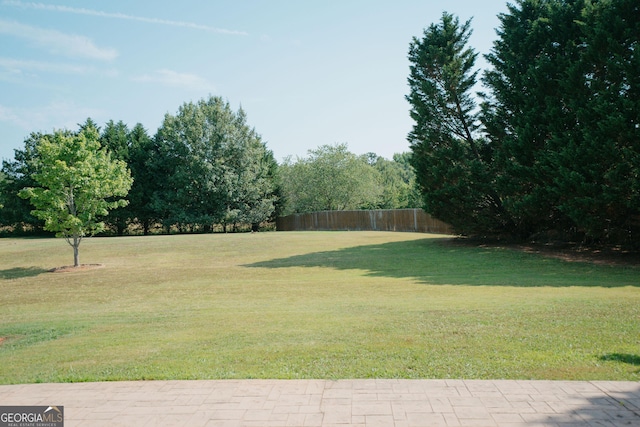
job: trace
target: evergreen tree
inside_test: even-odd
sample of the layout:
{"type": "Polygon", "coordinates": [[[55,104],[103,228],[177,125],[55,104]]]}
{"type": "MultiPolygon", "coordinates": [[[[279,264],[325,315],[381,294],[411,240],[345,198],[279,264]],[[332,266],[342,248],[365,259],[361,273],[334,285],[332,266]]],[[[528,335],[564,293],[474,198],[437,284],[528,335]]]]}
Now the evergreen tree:
{"type": "Polygon", "coordinates": [[[598,2],[585,2],[578,21],[580,36],[577,42],[579,56],[569,69],[561,90],[568,95],[566,103],[575,116],[575,130],[561,135],[563,143],[553,158],[560,179],[555,180],[553,189],[559,200],[558,208],[575,223],[576,230],[588,240],[598,242],[637,243],[640,230],[640,4],[633,0],[607,0],[598,2]]]}
{"type": "Polygon", "coordinates": [[[39,232],[43,230],[44,222],[31,214],[33,208],[28,200],[20,198],[18,194],[23,188],[36,185],[32,175],[36,172],[35,160],[37,156],[36,145],[46,135],[39,133],[31,133],[24,141],[24,149],[14,149],[14,161],[3,160],[2,169],[5,179],[0,185],[0,190],[2,194],[4,207],[0,212],[0,226],[7,227],[9,231],[20,233],[27,232],[39,232]]]}
{"type": "Polygon", "coordinates": [[[154,208],[153,201],[154,193],[158,187],[158,183],[166,177],[158,174],[155,167],[157,163],[154,158],[156,148],[153,141],[142,124],[138,123],[127,135],[128,157],[128,165],[134,181],[128,196],[130,202],[126,209],[130,223],[136,223],[142,228],[144,236],[149,233],[153,224],[159,221],[159,216],[154,208]]]}
{"type": "Polygon", "coordinates": [[[483,81],[492,91],[483,108],[484,114],[483,118],[496,158],[497,191],[502,195],[503,205],[514,221],[516,235],[527,237],[552,228],[565,229],[572,224],[558,208],[558,199],[552,188],[558,172],[549,155],[563,143],[562,138],[550,138],[575,127],[575,118],[567,106],[567,94],[562,89],[562,82],[567,76],[567,69],[575,59],[578,26],[574,21],[579,2],[572,2],[573,6],[558,1],[526,0],[514,5],[508,5],[509,14],[500,15],[501,27],[498,33],[500,37],[487,59],[494,69],[486,72],[483,81]]]}
{"type": "Polygon", "coordinates": [[[124,122],[120,121],[116,123],[112,120],[109,120],[102,131],[100,138],[101,145],[111,152],[114,158],[120,160],[127,161],[129,157],[129,141],[128,139],[129,131],[127,126],[124,122]]]}
{"type": "Polygon", "coordinates": [[[459,233],[483,233],[503,230],[509,221],[502,208],[501,201],[492,186],[493,177],[491,169],[492,155],[490,148],[478,133],[480,125],[477,116],[477,107],[471,92],[476,82],[477,73],[474,69],[477,54],[466,46],[471,33],[469,21],[461,25],[458,19],[445,12],[439,24],[433,24],[426,29],[421,39],[414,38],[410,46],[409,59],[411,63],[409,80],[410,92],[407,99],[411,105],[411,116],[415,123],[408,137],[412,151],[411,161],[416,171],[416,179],[424,198],[425,210],[436,217],[453,225],[459,233]]]}
{"type": "Polygon", "coordinates": [[[92,118],[88,117],[83,124],[78,124],[79,127],[78,134],[85,132],[94,132],[98,134],[99,135],[101,131],[100,127],[97,124],[92,118]]]}
{"type": "MultiPolygon", "coordinates": [[[[129,163],[129,149],[128,130],[127,125],[120,121],[116,124],[113,120],[109,120],[103,129],[100,138],[100,144],[108,150],[113,158],[119,160],[129,163]]],[[[130,205],[113,211],[108,217],[106,223],[110,226],[115,229],[117,235],[123,235],[128,226],[131,216],[130,205]]]]}
{"type": "Polygon", "coordinates": [[[6,177],[5,173],[0,170],[0,208],[1,210],[4,206],[3,202],[5,195],[5,193],[4,188],[5,190],[6,177]]]}
{"type": "Polygon", "coordinates": [[[520,236],[553,235],[563,239],[576,238],[591,241],[627,241],[637,230],[636,219],[640,213],[638,202],[639,110],[638,83],[639,5],[631,0],[590,2],[585,0],[568,1],[548,0],[521,0],[509,7],[509,13],[500,16],[499,38],[487,58],[494,68],[485,74],[484,81],[491,91],[483,106],[483,119],[496,157],[497,188],[520,236]]]}

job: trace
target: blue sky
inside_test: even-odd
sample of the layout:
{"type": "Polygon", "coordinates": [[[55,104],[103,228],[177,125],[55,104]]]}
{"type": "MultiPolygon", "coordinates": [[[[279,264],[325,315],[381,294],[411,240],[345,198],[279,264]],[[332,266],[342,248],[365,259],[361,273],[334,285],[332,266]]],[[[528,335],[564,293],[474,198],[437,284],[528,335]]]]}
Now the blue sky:
{"type": "MultiPolygon", "coordinates": [[[[406,137],[412,126],[407,102],[408,48],[413,36],[420,37],[424,28],[440,20],[443,10],[457,15],[463,21],[473,17],[471,45],[480,54],[488,53],[496,37],[497,15],[506,11],[506,0],[459,0],[439,1],[417,0],[326,0],[322,1],[266,0],[99,1],[65,0],[34,2],[11,0],[0,0],[0,158],[10,159],[31,131],[50,132],[54,129],[74,129],[89,116],[101,126],[110,119],[124,121],[130,128],[140,121],[153,137],[167,112],[174,115],[181,104],[214,95],[228,100],[233,109],[244,108],[249,125],[255,128],[280,162],[286,155],[301,156],[323,144],[347,143],[353,153],[374,152],[387,158],[409,149],[406,137]]],[[[486,67],[481,59],[478,68],[486,67]]]]}

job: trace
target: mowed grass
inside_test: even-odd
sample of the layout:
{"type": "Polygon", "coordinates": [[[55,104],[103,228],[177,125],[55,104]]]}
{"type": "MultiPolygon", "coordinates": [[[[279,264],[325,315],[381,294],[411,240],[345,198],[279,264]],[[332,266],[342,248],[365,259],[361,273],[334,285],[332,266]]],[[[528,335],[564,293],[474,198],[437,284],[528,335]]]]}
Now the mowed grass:
{"type": "Polygon", "coordinates": [[[292,378],[374,378],[579,379],[640,380],[640,267],[567,262],[507,249],[475,248],[448,244],[444,236],[407,233],[359,232],[274,232],[270,233],[161,236],[88,239],[81,244],[81,263],[104,263],[104,268],[66,273],[51,273],[46,270],[71,263],[71,249],[61,239],[0,239],[0,383],[15,383],[163,379],[292,378]]]}

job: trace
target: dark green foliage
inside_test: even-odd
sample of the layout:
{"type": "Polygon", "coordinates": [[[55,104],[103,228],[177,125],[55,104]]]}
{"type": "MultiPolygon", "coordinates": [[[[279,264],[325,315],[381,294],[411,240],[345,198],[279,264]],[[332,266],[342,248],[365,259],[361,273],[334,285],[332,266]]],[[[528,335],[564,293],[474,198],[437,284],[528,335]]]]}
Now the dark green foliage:
{"type": "MultiPolygon", "coordinates": [[[[112,158],[129,163],[129,151],[128,130],[127,125],[120,121],[116,123],[111,119],[105,126],[100,136],[100,142],[101,146],[106,148],[112,154],[112,158]]],[[[118,235],[123,235],[128,226],[128,223],[131,216],[130,207],[129,206],[111,211],[105,222],[114,229],[118,235]]]]}
{"type": "Polygon", "coordinates": [[[185,103],[175,116],[167,114],[155,138],[156,150],[153,167],[157,176],[163,177],[157,183],[152,204],[158,217],[167,229],[173,225],[184,231],[209,231],[214,224],[233,225],[240,223],[258,224],[270,218],[275,208],[275,186],[273,177],[274,159],[257,133],[246,124],[246,116],[243,111],[233,112],[228,104],[218,97],[211,97],[196,103],[185,103]]]}
{"type": "Polygon", "coordinates": [[[4,205],[3,206],[4,193],[3,189],[6,181],[6,176],[4,172],[0,170],[0,209],[2,209],[4,205]]]}
{"type": "Polygon", "coordinates": [[[486,57],[495,69],[485,73],[484,82],[492,91],[493,98],[484,105],[484,120],[495,153],[496,167],[501,173],[497,176],[496,189],[502,197],[503,205],[515,222],[515,234],[525,237],[554,228],[570,226],[570,222],[558,208],[558,196],[551,188],[558,172],[548,156],[563,144],[561,134],[574,127],[571,111],[567,108],[566,95],[562,88],[567,69],[575,59],[578,24],[574,22],[575,13],[558,8],[560,2],[536,1],[525,1],[518,6],[509,5],[509,14],[501,15],[500,39],[494,43],[493,52],[486,57]]]}
{"type": "Polygon", "coordinates": [[[622,241],[637,240],[640,232],[640,3],[632,0],[586,2],[582,15],[579,57],[567,73],[578,78],[565,80],[564,92],[572,94],[570,107],[575,113],[576,131],[565,136],[565,142],[557,155],[557,164],[562,180],[556,183],[555,190],[560,196],[559,209],[574,221],[580,233],[596,241],[622,241]]]}
{"type": "Polygon", "coordinates": [[[129,131],[127,126],[124,122],[120,121],[116,123],[111,119],[106,125],[100,136],[100,144],[112,153],[115,159],[127,161],[129,157],[129,139],[128,137],[129,131]]]}
{"type": "MultiPolygon", "coordinates": [[[[154,139],[150,137],[142,125],[138,124],[131,130],[122,122],[109,121],[102,132],[92,119],[87,119],[76,133],[64,131],[64,136],[71,137],[83,134],[96,136],[100,146],[109,151],[113,159],[125,162],[133,179],[126,206],[111,212],[105,219],[106,233],[149,233],[159,225],[163,226],[165,231],[192,232],[212,231],[215,225],[221,225],[225,229],[242,224],[257,230],[263,222],[273,220],[280,190],[276,187],[278,166],[272,154],[255,131],[246,124],[246,115],[241,109],[236,113],[220,98],[211,97],[196,103],[183,104],[175,117],[168,114],[154,139]]],[[[25,141],[25,150],[16,150],[14,162],[5,161],[0,173],[0,227],[6,232],[42,230],[43,222],[31,215],[32,205],[17,195],[23,188],[37,185],[33,180],[38,163],[36,145],[46,135],[34,134],[25,141]]]]}
{"type": "Polygon", "coordinates": [[[111,119],[105,126],[100,139],[101,144],[113,153],[114,158],[125,161],[130,169],[134,182],[128,196],[129,205],[110,213],[107,223],[119,235],[129,232],[131,226],[139,227],[146,236],[149,232],[152,226],[157,220],[157,215],[152,206],[152,200],[157,181],[163,177],[156,176],[152,160],[154,149],[154,145],[145,128],[139,123],[135,125],[133,129],[129,130],[127,125],[120,121],[116,123],[111,119]]]}
{"type": "Polygon", "coordinates": [[[158,181],[163,178],[157,174],[157,169],[153,167],[156,162],[154,162],[155,147],[153,141],[149,136],[142,124],[138,123],[134,127],[127,135],[127,139],[128,157],[127,162],[134,180],[129,195],[130,204],[124,208],[128,214],[128,218],[131,223],[136,224],[141,227],[144,235],[149,234],[151,228],[159,219],[158,213],[153,207],[153,196],[158,181]]]}
{"type": "Polygon", "coordinates": [[[33,161],[37,155],[36,150],[37,142],[46,135],[39,133],[32,133],[24,141],[25,146],[23,150],[14,149],[14,161],[3,161],[2,168],[4,179],[0,184],[0,194],[2,194],[2,202],[3,207],[0,211],[0,227],[7,227],[5,231],[17,233],[39,233],[43,231],[44,222],[31,214],[33,208],[28,200],[20,198],[18,194],[23,188],[37,185],[32,176],[36,171],[33,161]]]}
{"type": "Polygon", "coordinates": [[[636,0],[586,1],[523,0],[509,7],[509,13],[501,16],[500,38],[487,58],[494,68],[485,74],[484,82],[493,91],[484,106],[484,120],[501,172],[496,183],[505,207],[515,220],[519,235],[553,234],[585,241],[631,243],[633,234],[637,234],[640,211],[638,178],[640,149],[638,73],[640,63],[637,52],[640,34],[640,9],[636,0]]]}
{"type": "Polygon", "coordinates": [[[640,4],[634,0],[516,0],[500,18],[498,37],[487,59],[492,68],[485,72],[482,80],[488,91],[484,93],[478,122],[471,98],[467,97],[461,108],[453,108],[456,91],[469,91],[476,80],[472,72],[474,53],[463,46],[468,40],[469,22],[462,27],[449,15],[445,14],[441,23],[428,28],[422,41],[413,40],[410,53],[412,64],[410,77],[412,116],[417,123],[409,137],[414,154],[413,162],[428,211],[469,235],[506,234],[514,237],[574,240],[589,243],[637,244],[640,228],[640,66],[640,4]]]}
{"type": "Polygon", "coordinates": [[[458,232],[475,234],[499,230],[508,220],[503,214],[500,200],[492,189],[491,151],[478,132],[480,125],[471,91],[476,83],[477,72],[474,67],[477,54],[466,45],[471,33],[469,20],[461,26],[458,19],[445,12],[438,26],[433,24],[425,30],[422,39],[414,38],[410,46],[409,59],[411,63],[409,80],[410,92],[407,98],[412,107],[411,116],[415,122],[413,129],[408,138],[413,152],[411,160],[416,172],[416,179],[424,197],[425,210],[440,219],[453,225],[458,232]]]}

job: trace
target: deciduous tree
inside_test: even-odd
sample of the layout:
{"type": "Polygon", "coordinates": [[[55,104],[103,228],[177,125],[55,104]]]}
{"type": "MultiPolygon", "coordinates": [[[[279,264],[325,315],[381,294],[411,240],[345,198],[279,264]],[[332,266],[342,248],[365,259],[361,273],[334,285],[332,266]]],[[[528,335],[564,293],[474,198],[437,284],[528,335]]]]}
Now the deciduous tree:
{"type": "Polygon", "coordinates": [[[421,208],[422,204],[420,195],[417,191],[415,180],[415,174],[409,162],[410,157],[410,153],[405,153],[401,154],[394,154],[393,159],[389,160],[376,155],[370,165],[378,171],[382,193],[378,204],[375,208],[385,209],[421,208]]]}
{"type": "Polygon", "coordinates": [[[21,197],[28,198],[35,207],[33,215],[45,221],[45,229],[54,232],[65,239],[73,249],[74,257],[74,266],[79,266],[79,247],[82,239],[102,230],[105,224],[98,219],[108,214],[108,210],[126,205],[125,199],[111,199],[115,197],[125,197],[133,181],[124,161],[112,159],[110,153],[99,145],[97,128],[86,127],[78,133],[70,136],[68,132],[56,131],[52,136],[43,136],[37,143],[35,147],[37,154],[34,159],[36,173],[32,176],[38,186],[24,188],[20,193],[21,197]]]}
{"type": "Polygon", "coordinates": [[[239,222],[259,223],[268,219],[275,209],[275,183],[271,173],[272,155],[261,138],[246,122],[246,116],[242,109],[235,113],[228,104],[219,97],[210,97],[194,103],[184,103],[175,116],[167,114],[156,136],[157,155],[154,160],[154,168],[164,175],[154,196],[154,205],[165,226],[175,225],[183,229],[200,229],[208,232],[214,224],[233,224],[239,222]]]}
{"type": "Polygon", "coordinates": [[[296,213],[326,210],[348,210],[374,207],[378,204],[382,191],[378,172],[368,164],[367,159],[349,152],[347,144],[324,145],[314,150],[308,150],[308,158],[299,158],[294,162],[289,157],[281,167],[283,194],[287,205],[286,213],[296,213]]]}

